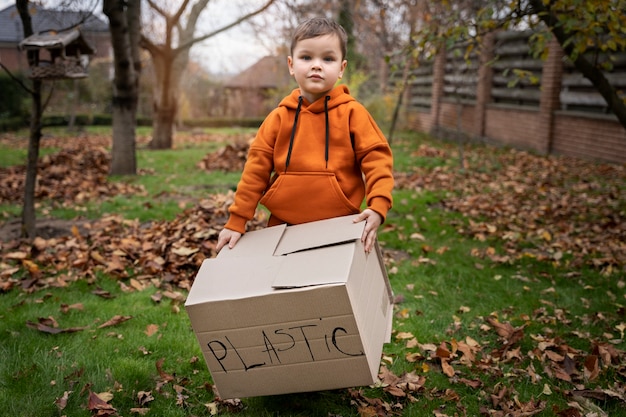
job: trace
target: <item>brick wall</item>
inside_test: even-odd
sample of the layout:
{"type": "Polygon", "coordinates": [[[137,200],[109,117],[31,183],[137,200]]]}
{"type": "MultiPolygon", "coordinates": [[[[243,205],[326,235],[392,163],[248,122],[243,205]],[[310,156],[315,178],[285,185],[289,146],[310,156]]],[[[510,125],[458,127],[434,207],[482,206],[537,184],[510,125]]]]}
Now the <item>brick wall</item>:
{"type": "MultiPolygon", "coordinates": [[[[543,62],[530,56],[528,45],[529,32],[502,32],[486,37],[479,54],[471,62],[463,63],[449,53],[438,54],[430,68],[431,74],[424,74],[424,65],[420,70],[420,80],[427,76],[432,77],[430,108],[412,107],[411,102],[424,102],[423,92],[419,100],[412,100],[409,93],[405,108],[408,127],[440,135],[462,135],[498,145],[515,147],[545,154],[556,154],[621,164],[626,163],[626,130],[608,110],[604,101],[588,82],[564,59],[562,50],[555,40],[550,43],[548,57],[543,62]],[[513,80],[512,69],[521,69],[525,76],[513,80]],[[532,74],[541,81],[537,84],[527,74],[532,74]]],[[[615,85],[626,92],[626,54],[623,55],[610,75],[615,85]]]]}
{"type": "Polygon", "coordinates": [[[554,121],[552,150],[555,154],[559,154],[588,159],[622,164],[626,162],[626,130],[612,118],[599,116],[592,117],[588,115],[557,112],[554,121]]]}
{"type": "Polygon", "coordinates": [[[3,44],[0,47],[0,62],[7,68],[12,71],[23,71],[28,69],[28,64],[24,53],[20,52],[15,45],[3,44]]]}
{"type": "Polygon", "coordinates": [[[487,108],[485,120],[485,132],[483,139],[491,143],[528,150],[533,150],[537,151],[544,147],[542,141],[543,134],[541,130],[540,115],[539,110],[535,109],[525,109],[515,108],[511,106],[499,106],[495,105],[487,108]]]}

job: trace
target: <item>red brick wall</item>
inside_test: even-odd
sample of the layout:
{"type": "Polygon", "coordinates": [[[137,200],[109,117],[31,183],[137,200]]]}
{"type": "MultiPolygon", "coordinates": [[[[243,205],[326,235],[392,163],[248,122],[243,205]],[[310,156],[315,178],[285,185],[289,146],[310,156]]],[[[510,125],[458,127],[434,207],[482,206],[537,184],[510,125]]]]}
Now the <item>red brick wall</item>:
{"type": "Polygon", "coordinates": [[[475,116],[474,115],[476,107],[472,105],[460,104],[453,103],[448,101],[445,101],[441,103],[439,126],[448,131],[456,131],[459,127],[459,118],[460,120],[460,129],[464,132],[473,132],[474,130],[475,116]]]}
{"type": "Polygon", "coordinates": [[[487,108],[485,122],[485,139],[500,145],[530,150],[537,150],[543,147],[541,140],[542,135],[541,128],[539,123],[540,117],[539,111],[534,109],[522,109],[510,107],[502,108],[493,106],[487,108]]]}
{"type": "Polygon", "coordinates": [[[586,115],[574,115],[563,112],[557,112],[554,121],[554,131],[552,147],[552,151],[557,154],[602,161],[617,163],[626,163],[626,130],[616,121],[607,117],[590,117],[586,115]]]}
{"type": "Polygon", "coordinates": [[[15,45],[0,45],[0,60],[5,67],[12,71],[19,72],[28,69],[28,66],[26,58],[26,54],[19,51],[15,45]]]}
{"type": "Polygon", "coordinates": [[[424,111],[415,111],[407,114],[407,126],[410,126],[412,129],[423,132],[429,132],[433,130],[434,124],[433,118],[430,112],[424,111]]]}

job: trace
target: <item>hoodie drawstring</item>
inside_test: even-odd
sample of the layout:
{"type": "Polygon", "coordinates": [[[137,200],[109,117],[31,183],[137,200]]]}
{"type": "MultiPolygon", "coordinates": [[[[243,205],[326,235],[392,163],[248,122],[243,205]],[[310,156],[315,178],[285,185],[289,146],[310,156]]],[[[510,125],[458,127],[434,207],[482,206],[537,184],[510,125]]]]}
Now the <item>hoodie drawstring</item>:
{"type": "Polygon", "coordinates": [[[326,95],[324,104],[325,114],[325,128],[326,126],[325,133],[325,158],[326,168],[328,168],[329,152],[329,120],[328,107],[328,103],[331,97],[326,95]]]}
{"type": "Polygon", "coordinates": [[[296,111],[292,129],[290,140],[287,157],[286,160],[285,169],[287,169],[289,165],[294,141],[297,124],[300,111],[301,111],[301,107],[303,99],[303,97],[299,95],[298,101],[298,105],[296,111]]]}
{"type": "MultiPolygon", "coordinates": [[[[290,163],[297,125],[299,116],[301,109],[303,98],[302,96],[299,96],[291,134],[287,156],[285,164],[285,170],[287,169],[290,163]]],[[[332,96],[326,96],[324,101],[325,121],[325,158],[326,168],[328,168],[329,152],[329,122],[328,103],[332,96]]]]}

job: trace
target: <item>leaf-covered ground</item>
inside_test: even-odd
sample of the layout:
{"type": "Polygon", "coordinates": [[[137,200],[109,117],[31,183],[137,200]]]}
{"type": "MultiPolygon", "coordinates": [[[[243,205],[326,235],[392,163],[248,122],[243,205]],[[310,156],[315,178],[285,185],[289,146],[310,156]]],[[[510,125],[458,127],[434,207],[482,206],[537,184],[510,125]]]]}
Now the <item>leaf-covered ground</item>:
{"type": "MultiPolygon", "coordinates": [[[[450,340],[436,344],[420,342],[411,332],[397,332],[394,337],[406,348],[405,359],[425,371],[433,365],[457,385],[474,390],[489,404],[480,407],[481,415],[498,417],[543,415],[574,416],[609,416],[597,404],[621,403],[626,406],[626,353],[618,346],[624,346],[626,282],[626,170],[624,166],[602,164],[562,157],[544,157],[517,150],[497,151],[482,146],[465,152],[464,170],[454,163],[396,173],[397,189],[442,191],[441,208],[461,213],[468,221],[455,223],[457,232],[480,242],[499,242],[481,249],[473,249],[471,255],[477,258],[476,267],[482,269],[484,260],[499,264],[513,264],[527,258],[567,268],[573,285],[592,286],[579,271],[588,267],[615,281],[621,294],[607,291],[606,296],[615,302],[615,317],[608,319],[601,312],[578,318],[584,323],[591,323],[607,330],[600,339],[585,332],[574,332],[577,339],[586,342],[587,349],[576,349],[552,332],[548,326],[559,323],[566,328],[572,324],[572,315],[548,300],[552,287],[537,295],[545,306],[522,318],[523,325],[511,325],[512,315],[493,313],[487,317],[478,317],[474,325],[485,335],[496,335],[495,342],[480,342],[469,336],[457,341],[458,331],[452,324],[450,340]],[[513,387],[502,384],[485,385],[485,376],[525,381],[542,385],[544,395],[551,395],[557,381],[569,383],[569,389],[558,389],[568,401],[566,408],[548,409],[545,400],[534,399],[522,401],[513,387]],[[527,332],[527,326],[546,323],[545,334],[527,332]],[[610,375],[608,386],[600,382],[600,375],[610,375]]],[[[454,410],[435,412],[437,416],[467,415],[460,399],[462,394],[450,389],[444,391],[428,390],[424,373],[415,371],[399,375],[392,374],[383,366],[381,374],[385,392],[409,402],[420,394],[458,403],[454,410]]],[[[378,398],[363,398],[354,393],[366,415],[390,415],[403,409],[402,404],[382,401],[378,398]]],[[[446,161],[457,161],[459,151],[453,146],[439,148],[423,145],[412,155],[417,158],[434,158],[446,161]]],[[[407,309],[399,309],[398,320],[408,318],[407,309]]],[[[469,313],[469,308],[460,305],[458,315],[469,313]]],[[[425,254],[434,249],[424,246],[425,254]]],[[[412,238],[423,239],[418,232],[412,238]]]]}
{"type": "MultiPolygon", "coordinates": [[[[598,164],[566,158],[537,156],[526,152],[475,147],[466,151],[463,171],[455,164],[435,164],[435,168],[418,168],[396,173],[397,189],[440,192],[439,208],[462,213],[466,220],[454,224],[458,233],[483,242],[498,242],[472,252],[478,266],[487,261],[497,264],[512,264],[526,258],[567,267],[574,271],[589,267],[616,281],[622,293],[626,282],[626,171],[624,166],[598,164]]],[[[469,336],[438,343],[419,341],[412,333],[396,331],[393,342],[403,348],[405,360],[423,371],[394,374],[389,366],[381,367],[379,388],[387,394],[379,397],[362,390],[349,390],[351,400],[361,416],[401,416],[404,408],[419,396],[443,399],[457,406],[435,412],[437,416],[466,415],[458,390],[429,388],[425,371],[433,370],[447,377],[458,386],[475,390],[484,399],[480,415],[499,417],[509,416],[556,415],[566,417],[607,415],[597,403],[616,402],[626,407],[626,353],[619,347],[624,347],[625,309],[618,307],[616,313],[623,321],[609,321],[600,314],[591,314],[584,319],[608,328],[602,341],[582,333],[577,336],[588,341],[588,349],[574,348],[556,336],[526,332],[527,324],[513,325],[504,314],[478,318],[477,327],[491,338],[479,341],[469,336]],[[550,395],[556,380],[570,383],[561,393],[569,400],[567,406],[547,411],[545,399],[520,400],[509,384],[486,385],[488,377],[522,379],[543,386],[543,394],[550,395]]],[[[101,272],[117,277],[128,291],[140,291],[151,285],[161,289],[154,297],[181,298],[180,290],[188,290],[202,260],[215,255],[216,235],[225,221],[232,192],[203,199],[172,221],[155,221],[145,225],[113,214],[95,221],[76,222],[68,230],[37,238],[31,243],[6,233],[0,244],[0,292],[18,290],[30,293],[53,287],[63,287],[101,272]]],[[[142,188],[108,180],[108,138],[84,138],[80,144],[58,143],[59,152],[42,158],[36,198],[50,200],[63,207],[115,195],[143,193],[142,188]]],[[[239,170],[245,158],[245,140],[204,157],[198,167],[208,170],[239,170]]],[[[0,168],[0,203],[20,202],[24,167],[0,168]]],[[[544,308],[527,315],[526,323],[566,323],[572,319],[565,310],[544,308]]],[[[458,157],[455,148],[423,145],[412,156],[450,162],[458,157]]],[[[105,399],[93,395],[88,402],[95,415],[118,415],[105,399]]],[[[28,325],[41,331],[53,333],[79,331],[42,321],[28,325]]],[[[624,294],[607,294],[618,305],[625,303],[624,294]]],[[[236,412],[238,403],[224,402],[219,406],[236,412]]],[[[399,299],[395,313],[400,320],[405,313],[399,299]]],[[[385,253],[390,267],[396,262],[393,251],[385,253]]],[[[265,220],[260,213],[252,227],[261,227],[265,220]]],[[[163,380],[169,376],[159,368],[163,380]]]]}
{"type": "MultiPolygon", "coordinates": [[[[513,150],[495,153],[488,148],[475,148],[471,154],[471,168],[461,171],[455,166],[438,167],[432,170],[421,169],[411,173],[397,173],[398,186],[402,188],[422,188],[432,190],[448,190],[449,194],[442,202],[446,208],[461,212],[470,219],[469,226],[459,228],[460,232],[482,240],[493,236],[506,243],[502,254],[488,251],[482,255],[496,262],[507,262],[525,256],[556,262],[567,260],[574,267],[590,264],[610,274],[615,270],[624,272],[626,257],[626,167],[620,165],[596,164],[576,159],[561,157],[541,157],[525,152],[513,150]]],[[[416,154],[436,155],[449,160],[454,155],[423,146],[416,154]]]]}

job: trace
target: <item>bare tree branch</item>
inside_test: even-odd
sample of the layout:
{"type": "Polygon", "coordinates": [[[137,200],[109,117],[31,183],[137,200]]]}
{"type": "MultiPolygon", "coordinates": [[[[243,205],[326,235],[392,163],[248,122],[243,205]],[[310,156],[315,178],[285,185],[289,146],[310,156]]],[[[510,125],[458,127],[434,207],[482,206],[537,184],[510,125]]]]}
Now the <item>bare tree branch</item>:
{"type": "Polygon", "coordinates": [[[148,4],[152,10],[153,10],[159,14],[166,19],[168,18],[168,13],[152,0],[147,0],[148,4]]]}
{"type": "Polygon", "coordinates": [[[24,89],[27,93],[31,95],[35,93],[34,92],[18,78],[0,61],[0,68],[1,68],[6,72],[9,77],[24,89]]]}
{"type": "MultiPolygon", "coordinates": [[[[179,9],[171,19],[175,22],[179,22],[182,15],[184,11],[189,3],[189,0],[184,0],[182,4],[179,9]]],[[[208,0],[202,0],[194,5],[191,11],[195,11],[196,6],[199,4],[203,4],[201,8],[198,11],[197,15],[195,15],[192,12],[192,16],[190,16],[190,20],[193,16],[197,21],[197,17],[198,16],[200,11],[205,7],[208,2],[208,0]]]]}
{"type": "Polygon", "coordinates": [[[195,28],[201,12],[207,5],[209,0],[200,0],[193,6],[187,22],[186,30],[181,30],[181,41],[185,42],[186,41],[193,38],[193,31],[195,28]]]}
{"type": "Polygon", "coordinates": [[[271,5],[276,1],[274,0],[269,0],[265,5],[258,9],[241,17],[228,25],[209,33],[199,37],[191,39],[191,40],[180,45],[175,51],[176,54],[185,49],[191,48],[195,44],[201,42],[227,30],[238,25],[244,21],[256,15],[261,13],[267,9],[271,5]]]}

